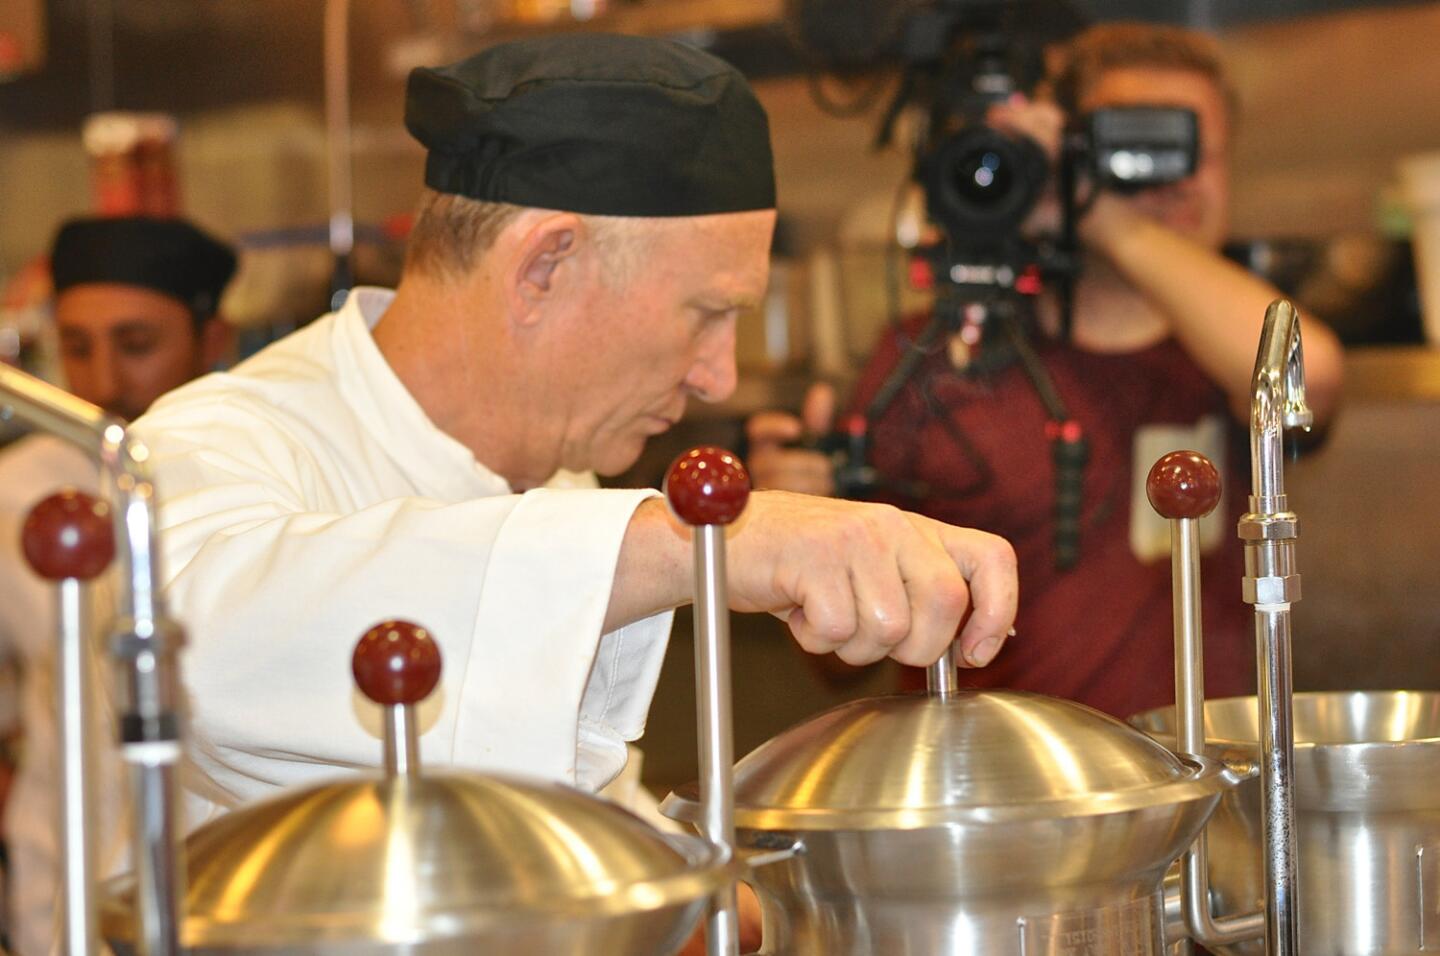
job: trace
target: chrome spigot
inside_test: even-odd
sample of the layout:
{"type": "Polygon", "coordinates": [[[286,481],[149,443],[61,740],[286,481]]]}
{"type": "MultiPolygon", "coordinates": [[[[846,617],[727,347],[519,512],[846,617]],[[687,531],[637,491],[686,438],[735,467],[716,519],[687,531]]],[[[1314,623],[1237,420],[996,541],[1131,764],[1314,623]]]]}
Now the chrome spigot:
{"type": "Polygon", "coordinates": [[[1292,304],[1279,298],[1267,308],[1253,376],[1250,430],[1252,486],[1248,512],[1237,523],[1245,554],[1244,601],[1253,605],[1257,647],[1266,913],[1266,952],[1272,956],[1294,956],[1298,953],[1297,880],[1293,771],[1293,688],[1291,668],[1290,607],[1301,596],[1300,577],[1295,566],[1296,516],[1288,507],[1283,480],[1283,431],[1287,428],[1308,428],[1314,419],[1305,399],[1303,356],[1299,316],[1292,304]]]}
{"type": "MultiPolygon", "coordinates": [[[[120,748],[131,769],[134,843],[132,852],[140,914],[142,956],[169,956],[179,951],[178,901],[183,895],[183,871],[179,860],[177,768],[182,742],[177,658],[183,641],[183,630],[166,616],[158,590],[154,486],[148,477],[148,449],[128,433],[125,423],[94,405],[30,375],[0,364],[0,420],[16,419],[72,443],[97,461],[112,502],[115,549],[121,563],[117,615],[107,644],[121,671],[120,748]]],[[[61,692],[70,698],[82,692],[77,686],[61,692]]]]}

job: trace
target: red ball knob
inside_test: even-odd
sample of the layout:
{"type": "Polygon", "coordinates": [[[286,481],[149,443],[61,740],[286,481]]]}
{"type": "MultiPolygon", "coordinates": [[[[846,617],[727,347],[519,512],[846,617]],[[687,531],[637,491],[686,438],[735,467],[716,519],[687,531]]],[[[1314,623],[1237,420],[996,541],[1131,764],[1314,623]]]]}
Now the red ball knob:
{"type": "Polygon", "coordinates": [[[750,492],[750,479],[742,462],[733,453],[714,446],[700,446],[681,454],[672,464],[665,479],[664,488],[671,508],[680,519],[690,525],[724,525],[733,522],[743,511],[750,492]]]}
{"type": "Polygon", "coordinates": [[[43,578],[56,581],[68,578],[86,580],[98,576],[112,561],[115,551],[113,520],[109,504],[69,487],[42,500],[32,508],[23,525],[21,533],[22,550],[33,570],[43,578]]]}
{"type": "Polygon", "coordinates": [[[1146,484],[1147,496],[1153,508],[1163,517],[1174,519],[1198,519],[1210,513],[1219,501],[1221,493],[1220,475],[1214,465],[1206,456],[1194,451],[1183,450],[1169,453],[1161,457],[1150,470],[1146,484]]]}
{"type": "Polygon", "coordinates": [[[376,625],[366,632],[357,643],[352,659],[352,672],[359,688],[368,698],[382,705],[417,704],[432,692],[439,680],[441,672],[441,656],[438,646],[425,628],[404,620],[389,620],[376,625]]]}

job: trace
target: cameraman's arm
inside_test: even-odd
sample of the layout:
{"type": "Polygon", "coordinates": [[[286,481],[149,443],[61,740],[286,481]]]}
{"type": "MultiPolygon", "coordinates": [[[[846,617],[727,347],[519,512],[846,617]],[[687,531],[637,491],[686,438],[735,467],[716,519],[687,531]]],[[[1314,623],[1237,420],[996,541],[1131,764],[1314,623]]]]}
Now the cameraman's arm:
{"type": "Polygon", "coordinates": [[[807,392],[800,417],[777,411],[765,411],[756,414],[746,421],[747,455],[745,461],[755,487],[828,496],[835,495],[834,467],[829,457],[820,452],[795,446],[804,439],[825,434],[832,429],[836,398],[833,388],[824,384],[815,384],[807,392]]]}
{"type": "MultiPolygon", "coordinates": [[[[1124,279],[1162,310],[1169,319],[1172,332],[1199,366],[1229,395],[1232,411],[1241,422],[1249,421],[1253,367],[1266,308],[1281,292],[1218,253],[1129,208],[1124,202],[1102,192],[1081,224],[1082,243],[1104,256],[1124,279]]],[[[1343,375],[1343,356],[1339,340],[1325,324],[1314,320],[1302,323],[1307,395],[1318,425],[1325,422],[1338,401],[1343,375]]]]}

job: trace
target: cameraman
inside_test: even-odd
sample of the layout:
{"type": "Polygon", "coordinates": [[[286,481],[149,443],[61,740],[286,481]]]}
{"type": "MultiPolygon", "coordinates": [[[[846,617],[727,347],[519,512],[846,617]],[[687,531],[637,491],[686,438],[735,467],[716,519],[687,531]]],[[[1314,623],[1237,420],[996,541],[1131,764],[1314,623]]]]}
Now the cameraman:
{"type": "MultiPolygon", "coordinates": [[[[1001,131],[1033,137],[1055,161],[1067,117],[1106,107],[1137,105],[1187,108],[1198,117],[1199,153],[1193,176],[1128,196],[1099,190],[1077,229],[1083,256],[1068,339],[1061,335],[1057,301],[1043,294],[1036,305],[1041,334],[1031,343],[1048,382],[1089,447],[1079,495],[1078,561],[1068,568],[1055,558],[1056,488],[1051,442],[1057,423],[1041,399],[1036,376],[1015,363],[987,366],[961,341],[933,349],[870,431],[871,463],[891,487],[924,490],[884,496],[941,519],[1002,534],[1015,544],[1023,588],[1015,639],[988,669],[962,672],[962,684],[1010,687],[1075,699],[1120,717],[1173,700],[1171,584],[1167,524],[1153,515],[1145,499],[1144,479],[1159,454],[1182,447],[1205,452],[1221,470],[1226,495],[1202,529],[1206,689],[1214,697],[1253,692],[1254,655],[1249,606],[1241,601],[1242,552],[1233,530],[1249,493],[1246,441],[1251,379],[1263,316],[1278,291],[1218,253],[1226,234],[1232,101],[1214,43],[1202,35],[1174,27],[1115,23],[1092,26],[1055,51],[1048,96],[1037,102],[1018,95],[991,108],[986,120],[1001,131]]],[[[756,486],[833,493],[831,462],[818,453],[788,447],[800,437],[829,430],[834,393],[816,385],[800,418],[764,412],[746,423],[756,486]]],[[[1342,356],[1337,337],[1317,321],[1303,323],[1307,395],[1321,427],[1335,408],[1342,380],[1342,356]]],[[[924,325],[924,320],[893,329],[883,338],[858,380],[852,409],[864,409],[924,325]]],[[[1029,227],[1054,229],[1058,205],[1053,196],[1032,214],[1029,227]]],[[[906,673],[907,686],[924,682],[921,671],[906,673]]]]}

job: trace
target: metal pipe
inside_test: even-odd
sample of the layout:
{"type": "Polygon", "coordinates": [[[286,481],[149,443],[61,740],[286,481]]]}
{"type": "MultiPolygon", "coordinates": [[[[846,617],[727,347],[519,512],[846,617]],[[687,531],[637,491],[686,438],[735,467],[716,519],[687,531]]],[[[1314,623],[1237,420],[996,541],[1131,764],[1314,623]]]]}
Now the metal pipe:
{"type": "Polygon", "coordinates": [[[134,856],[142,956],[169,956],[179,951],[178,901],[184,896],[177,827],[179,800],[175,769],[181,753],[177,656],[184,639],[181,629],[165,616],[158,592],[154,487],[147,474],[148,448],[129,435],[123,422],[93,405],[26,373],[0,364],[0,420],[17,419],[70,442],[96,459],[113,499],[116,549],[121,562],[118,611],[109,642],[110,652],[122,669],[123,687],[119,722],[122,757],[132,765],[134,856]]]}
{"type": "Polygon", "coordinates": [[[1245,547],[1246,576],[1243,581],[1244,599],[1254,606],[1259,687],[1262,807],[1266,901],[1266,951],[1271,956],[1295,956],[1298,952],[1298,871],[1295,841],[1293,763],[1293,691],[1291,679],[1290,606],[1300,598],[1300,575],[1295,571],[1294,546],[1298,531],[1296,515],[1289,511],[1283,484],[1283,429],[1309,426],[1313,417],[1305,401],[1303,354],[1298,313],[1290,303],[1279,298],[1267,309],[1252,381],[1251,425],[1252,487],[1248,512],[1240,518],[1237,531],[1245,547]]]}
{"type": "Polygon", "coordinates": [[[95,457],[100,434],[111,424],[119,424],[118,420],[98,407],[49,383],[0,362],[0,421],[17,420],[76,445],[95,457]]]}
{"type": "MultiPolygon", "coordinates": [[[[731,672],[728,605],[725,596],[726,569],[723,525],[699,525],[694,528],[694,554],[697,582],[695,598],[697,707],[700,732],[700,764],[701,826],[706,839],[733,856],[735,843],[731,701],[731,672]]],[[[712,901],[707,918],[707,956],[739,956],[738,906],[734,882],[728,882],[712,901]]]]}
{"type": "Polygon", "coordinates": [[[1265,839],[1266,951],[1274,956],[1299,954],[1297,903],[1298,888],[1293,791],[1293,741],[1290,633],[1288,608],[1274,612],[1257,607],[1255,624],[1259,670],[1259,702],[1261,749],[1261,815],[1265,839]]]}
{"type": "Polygon", "coordinates": [[[61,857],[63,861],[61,910],[62,952],[69,956],[99,953],[95,890],[94,778],[91,748],[93,683],[88,642],[89,630],[82,583],[74,577],[60,580],[57,593],[59,636],[57,712],[61,748],[60,779],[62,798],[61,857]]]}

